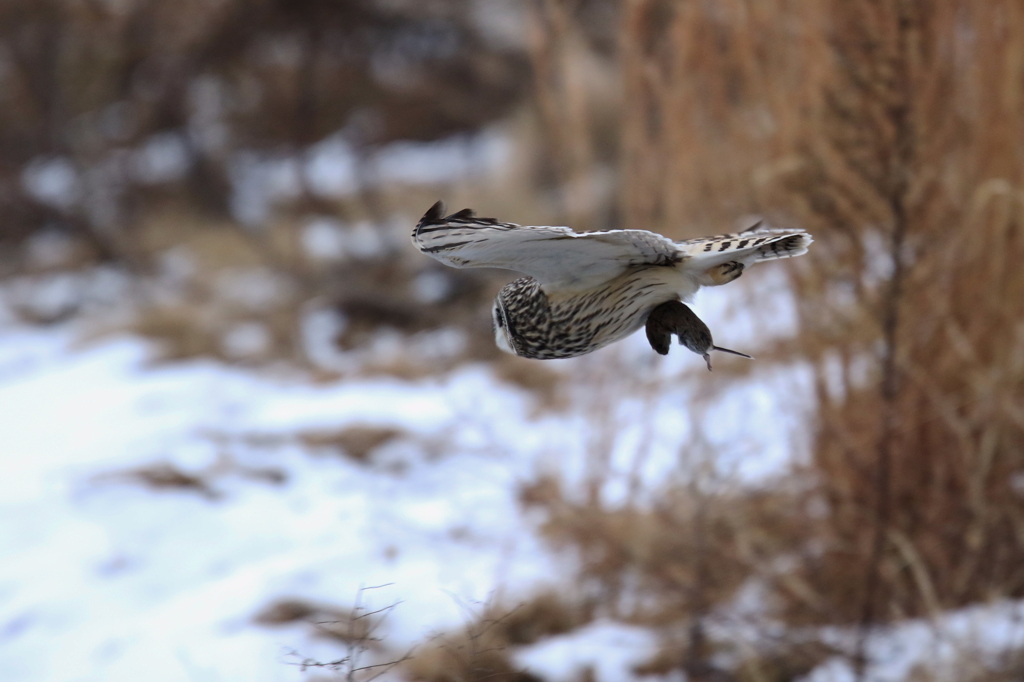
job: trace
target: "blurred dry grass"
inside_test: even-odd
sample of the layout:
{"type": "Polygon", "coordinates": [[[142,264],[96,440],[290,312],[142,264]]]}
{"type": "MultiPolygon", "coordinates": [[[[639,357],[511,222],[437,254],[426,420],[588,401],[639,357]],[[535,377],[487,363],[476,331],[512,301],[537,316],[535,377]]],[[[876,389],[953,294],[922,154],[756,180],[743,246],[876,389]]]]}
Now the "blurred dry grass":
{"type": "Polygon", "coordinates": [[[813,144],[805,144],[803,179],[789,188],[806,197],[806,225],[823,232],[822,248],[793,281],[800,298],[800,351],[814,361],[820,418],[809,474],[823,482],[813,495],[824,504],[825,551],[805,571],[810,586],[833,617],[866,622],[922,615],[975,601],[1022,595],[1024,506],[1017,479],[1024,464],[1024,422],[1018,413],[1024,387],[1020,348],[1024,280],[1003,263],[1024,256],[1024,225],[1010,198],[1024,180],[1020,136],[1005,129],[1006,120],[1022,120],[1019,54],[1024,50],[1024,12],[1014,3],[862,3],[835,6],[830,44],[836,65],[834,80],[824,91],[813,144]],[[837,594],[835,583],[859,586],[837,594]]]}
{"type": "MultiPolygon", "coordinates": [[[[637,0],[622,3],[617,65],[621,80],[618,170],[620,193],[615,206],[588,206],[618,226],[653,226],[680,235],[696,226],[729,229],[736,216],[754,212],[806,227],[817,237],[812,256],[787,266],[800,315],[797,332],[758,360],[808,363],[812,368],[817,410],[810,461],[793,473],[798,485],[716,501],[669,488],[650,509],[568,505],[555,482],[541,481],[526,491],[527,501],[547,508],[545,531],[556,545],[577,548],[584,577],[598,580],[612,604],[625,583],[640,604],[649,592],[677,623],[699,619],[693,589],[706,607],[724,603],[744,581],[761,580],[775,616],[791,626],[847,623],[862,633],[850,655],[859,674],[866,673],[865,641],[873,625],[905,617],[928,616],[972,603],[1022,595],[1024,431],[1022,353],[1024,280],[1011,264],[1023,256],[1024,12],[1017,4],[870,0],[824,3],[757,2],[677,3],[637,0]],[[703,518],[708,543],[694,548],[693,524],[703,518]],[[713,580],[701,583],[699,562],[714,565],[713,580]]],[[[586,118],[586,101],[556,105],[579,91],[549,86],[547,112],[561,112],[563,130],[586,118]]],[[[570,4],[542,2],[550,41],[571,42],[570,4]]],[[[568,149],[562,186],[573,192],[578,153],[568,149]]],[[[563,66],[563,80],[582,79],[583,66],[563,66]]],[[[583,149],[603,130],[575,131],[583,149]]],[[[587,202],[566,198],[567,216],[587,202]]]]}
{"type": "Polygon", "coordinates": [[[516,665],[511,658],[512,647],[531,644],[546,637],[566,633],[589,622],[591,616],[588,609],[567,599],[564,594],[543,591],[529,600],[510,607],[498,601],[480,605],[472,615],[468,624],[462,631],[449,635],[440,635],[428,643],[404,665],[402,672],[409,679],[418,682],[462,682],[472,680],[504,680],[508,682],[538,682],[542,679],[516,665]]]}

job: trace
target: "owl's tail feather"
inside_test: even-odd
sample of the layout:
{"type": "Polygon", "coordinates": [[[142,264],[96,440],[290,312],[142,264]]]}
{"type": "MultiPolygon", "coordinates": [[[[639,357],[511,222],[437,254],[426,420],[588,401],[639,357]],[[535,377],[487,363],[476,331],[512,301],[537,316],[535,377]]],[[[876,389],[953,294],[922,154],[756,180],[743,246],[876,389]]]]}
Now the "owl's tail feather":
{"type": "Polygon", "coordinates": [[[701,238],[679,243],[679,248],[692,259],[692,263],[707,268],[729,262],[736,262],[749,266],[757,262],[798,256],[806,253],[814,238],[801,230],[772,229],[760,226],[755,231],[701,238]]]}
{"type": "Polygon", "coordinates": [[[766,243],[758,248],[754,253],[755,257],[752,261],[757,262],[799,256],[805,254],[813,240],[808,233],[794,233],[766,243]]]}

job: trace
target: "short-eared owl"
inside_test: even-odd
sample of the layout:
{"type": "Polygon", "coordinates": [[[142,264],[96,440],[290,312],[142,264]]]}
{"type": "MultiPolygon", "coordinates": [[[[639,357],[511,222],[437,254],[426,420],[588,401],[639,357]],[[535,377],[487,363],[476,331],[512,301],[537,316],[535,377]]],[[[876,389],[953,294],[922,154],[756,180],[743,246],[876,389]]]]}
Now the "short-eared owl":
{"type": "Polygon", "coordinates": [[[438,201],[425,213],[411,235],[418,250],[454,268],[477,267],[508,269],[527,275],[503,287],[494,302],[493,321],[497,345],[506,352],[533,359],[568,358],[586,354],[623,338],[646,325],[651,346],[661,354],[667,353],[673,332],[684,345],[708,360],[708,350],[724,350],[713,345],[708,327],[680,301],[689,301],[702,286],[718,286],[738,279],[746,266],[759,262],[804,254],[813,238],[801,230],[755,228],[739,233],[676,242],[645,230],[616,230],[578,234],[568,227],[524,226],[476,216],[470,208],[445,216],[443,203],[438,201]]]}

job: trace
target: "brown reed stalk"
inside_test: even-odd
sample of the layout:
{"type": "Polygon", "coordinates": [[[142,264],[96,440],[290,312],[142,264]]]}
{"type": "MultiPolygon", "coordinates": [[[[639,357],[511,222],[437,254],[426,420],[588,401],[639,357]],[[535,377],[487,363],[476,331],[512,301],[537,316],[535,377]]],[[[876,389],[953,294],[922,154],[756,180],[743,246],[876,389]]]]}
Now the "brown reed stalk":
{"type": "MultiPolygon", "coordinates": [[[[620,4],[619,64],[623,88],[618,203],[628,224],[682,236],[729,224],[748,210],[778,217],[813,231],[817,240],[809,257],[787,265],[800,323],[794,337],[758,354],[760,366],[781,360],[809,365],[816,404],[808,464],[795,470],[805,485],[790,522],[804,534],[787,549],[793,569],[772,577],[779,616],[794,624],[841,623],[857,626],[865,636],[874,624],[999,597],[1024,595],[1024,356],[1024,270],[1013,265],[1024,257],[1024,8],[1010,0],[929,2],[925,0],[837,0],[829,3],[729,0],[714,4],[629,0],[620,4]]],[[[853,653],[865,670],[863,642],[853,653]]]]}
{"type": "Polygon", "coordinates": [[[921,79],[929,75],[921,72],[920,64],[929,56],[920,53],[927,47],[922,39],[924,3],[869,0],[858,3],[838,3],[834,8],[835,26],[829,40],[838,62],[837,83],[828,90],[826,116],[831,118],[831,127],[826,128],[828,139],[838,154],[851,160],[850,167],[864,180],[878,202],[887,207],[888,218],[881,228],[886,234],[886,256],[892,269],[881,293],[879,316],[881,339],[879,395],[880,422],[873,473],[872,529],[853,661],[858,679],[862,679],[867,669],[866,647],[871,629],[878,617],[879,602],[885,603],[888,586],[881,578],[882,563],[888,544],[892,499],[891,482],[900,377],[897,359],[906,263],[905,246],[911,225],[909,188],[919,171],[920,114],[914,109],[922,103],[914,98],[921,79]],[[852,127],[869,129],[869,135],[850,144],[849,140],[860,132],[852,127]],[[857,155],[866,148],[870,150],[862,160],[857,155]],[[877,129],[867,124],[878,121],[877,129]]]}
{"type": "Polygon", "coordinates": [[[1022,545],[1010,528],[1019,527],[1022,506],[1008,485],[1021,461],[1021,423],[1010,417],[1024,378],[1012,357],[1021,282],[1002,268],[1003,259],[1021,253],[1019,213],[1012,198],[1021,186],[1020,132],[1006,129],[1006,121],[1021,121],[1021,82],[1006,77],[1019,69],[1008,56],[1020,53],[1020,11],[1004,3],[839,2],[831,8],[835,79],[824,95],[813,133],[803,145],[805,175],[792,177],[793,188],[806,199],[804,221],[822,234],[818,256],[795,280],[802,314],[800,342],[817,364],[819,432],[809,472],[820,481],[815,495],[827,508],[819,531],[828,548],[803,566],[818,598],[832,603],[831,614],[857,623],[862,635],[853,656],[864,673],[864,639],[871,624],[910,615],[923,615],[991,596],[1020,594],[1022,545]]]}

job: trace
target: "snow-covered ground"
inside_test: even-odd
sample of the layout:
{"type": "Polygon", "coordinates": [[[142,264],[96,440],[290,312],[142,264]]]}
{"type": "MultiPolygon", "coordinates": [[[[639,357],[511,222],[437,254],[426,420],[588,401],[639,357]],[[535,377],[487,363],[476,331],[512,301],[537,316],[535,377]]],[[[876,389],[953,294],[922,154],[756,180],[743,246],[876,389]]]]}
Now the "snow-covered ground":
{"type": "MultiPolygon", "coordinates": [[[[552,469],[567,477],[584,470],[585,450],[593,444],[592,424],[581,414],[544,415],[534,398],[495,379],[487,368],[472,365],[442,377],[413,382],[382,378],[316,383],[298,373],[248,370],[210,361],[156,364],[147,342],[128,337],[82,344],[73,325],[36,330],[7,322],[0,340],[0,679],[9,680],[283,680],[304,678],[295,662],[306,656],[328,661],[339,656],[338,645],[310,637],[307,626],[270,627],[254,623],[253,616],[276,599],[295,598],[344,607],[358,600],[360,587],[387,584],[361,600],[379,608],[398,601],[381,634],[397,649],[465,622],[465,604],[528,594],[533,588],[571,578],[571,569],[543,547],[516,504],[517,484],[552,469]],[[303,440],[301,434],[340,430],[350,426],[391,427],[400,434],[363,462],[303,440]],[[165,465],[201,478],[206,488],[152,488],[131,472],[165,465]]],[[[634,419],[652,406],[624,399],[614,410],[623,427],[612,464],[628,470],[641,435],[655,443],[642,473],[653,480],[679,464],[678,444],[691,428],[686,396],[696,390],[693,382],[667,389],[653,420],[634,419]]],[[[721,409],[772,421],[772,406],[765,396],[749,392],[724,398],[721,409]]],[[[597,354],[575,368],[594,372],[604,361],[597,354]]],[[[676,353],[675,365],[700,363],[676,353]]],[[[637,368],[650,368],[649,353],[644,353],[637,368]]]]}
{"type": "Polygon", "coordinates": [[[484,371],[470,369],[442,380],[411,384],[382,380],[316,386],[296,377],[266,377],[205,361],[151,367],[145,343],[128,338],[76,349],[67,333],[7,333],[0,342],[0,412],[4,424],[0,450],[0,666],[3,680],[89,680],[300,679],[299,669],[285,664],[288,650],[329,659],[337,655],[306,639],[303,630],[275,630],[252,624],[253,615],[274,598],[294,597],[343,606],[353,603],[361,586],[394,583],[371,594],[379,606],[401,600],[388,624],[388,640],[412,643],[434,629],[457,625],[463,616],[456,598],[485,601],[497,587],[510,590],[557,575],[559,570],[518,520],[514,482],[527,474],[537,435],[519,432],[526,406],[522,397],[496,387],[484,371]],[[394,426],[404,434],[384,449],[372,467],[335,453],[310,452],[294,434],[351,425],[394,426]],[[215,497],[187,489],[155,491],[116,473],[160,463],[205,476],[215,497]],[[282,483],[246,473],[270,468],[281,473],[282,483]],[[499,438],[505,447],[488,449],[489,438],[499,438]]]}
{"type": "MultiPolygon", "coordinates": [[[[584,410],[547,413],[535,397],[501,382],[485,366],[466,366],[450,374],[412,382],[384,377],[319,383],[293,370],[249,370],[207,360],[154,364],[151,346],[136,337],[109,338],[84,345],[74,325],[35,329],[0,320],[0,679],[5,682],[245,680],[249,682],[311,679],[297,664],[303,659],[332,660],[344,653],[338,642],[314,636],[307,624],[268,626],[253,617],[278,599],[300,599],[327,606],[380,608],[397,603],[380,633],[395,652],[466,622],[466,605],[500,599],[507,604],[540,588],[573,580],[573,566],[543,545],[516,501],[518,484],[552,469],[568,481],[585,473],[587,449],[602,437],[584,410]],[[395,429],[396,436],[363,461],[302,437],[357,426],[395,429]],[[203,487],[151,487],[140,480],[138,470],[166,465],[201,479],[203,487]]],[[[713,422],[701,429],[725,472],[748,480],[779,471],[793,451],[799,411],[799,371],[763,376],[717,394],[699,410],[694,398],[711,380],[696,357],[681,353],[653,359],[640,335],[620,346],[557,367],[580,375],[599,376],[614,351],[620,370],[662,371],[666,378],[655,397],[624,397],[613,404],[612,470],[631,472],[640,448],[649,447],[640,475],[653,482],[687,464],[680,454],[698,419],[713,422]],[[741,422],[750,428],[715,427],[741,422]]],[[[601,682],[628,680],[630,666],[649,656],[657,644],[653,634],[631,626],[601,621],[515,652],[517,662],[551,680],[572,680],[590,665],[601,682]]],[[[989,650],[1022,643],[1017,606],[1001,605],[948,616],[961,630],[911,623],[875,640],[876,656],[896,672],[949,647],[948,632],[977,636],[989,650]]],[[[850,679],[849,669],[837,659],[813,672],[813,682],[850,679]]],[[[605,492],[613,504],[618,491],[613,475],[605,492]]],[[[736,327],[729,342],[748,341],[736,327]]]]}

